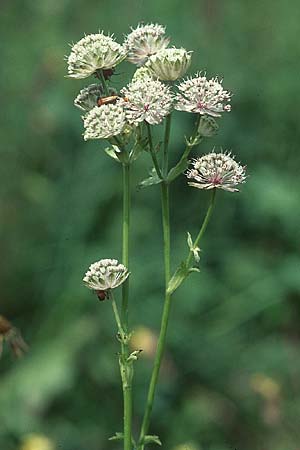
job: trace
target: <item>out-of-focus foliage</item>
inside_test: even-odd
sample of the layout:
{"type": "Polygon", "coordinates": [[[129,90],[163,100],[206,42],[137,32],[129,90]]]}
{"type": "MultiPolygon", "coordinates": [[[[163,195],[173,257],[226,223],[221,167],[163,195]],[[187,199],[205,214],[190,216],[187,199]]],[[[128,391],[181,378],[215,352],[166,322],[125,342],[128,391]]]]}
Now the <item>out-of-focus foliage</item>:
{"type": "MultiPolygon", "coordinates": [[[[101,302],[82,286],[81,278],[88,265],[99,258],[120,257],[121,182],[119,165],[108,157],[98,141],[83,143],[80,113],[73,107],[73,98],[86,83],[65,79],[66,67],[63,57],[69,52],[68,44],[97,29],[114,32],[118,39],[139,21],[164,23],[174,45],[193,50],[192,72],[203,68],[209,76],[224,75],[224,86],[234,92],[232,113],[221,119],[219,136],[203,143],[198,152],[208,152],[213,146],[231,149],[248,168],[249,177],[240,194],[219,193],[213,218],[202,245],[200,274],[193,274],[174,296],[167,351],[150,432],[159,435],[165,449],[216,450],[297,450],[300,440],[300,359],[299,194],[300,190],[299,113],[299,6],[297,1],[254,0],[250,2],[231,0],[151,1],[3,0],[1,4],[1,166],[0,229],[1,233],[0,312],[22,331],[31,352],[17,362],[6,350],[0,362],[0,448],[7,450],[43,450],[39,442],[59,450],[117,450],[121,444],[106,440],[122,427],[122,404],[116,352],[115,328],[109,302],[101,302]]],[[[135,431],[140,423],[162,306],[162,261],[159,194],[157,185],[140,191],[134,188],[148,173],[150,162],[146,154],[136,162],[133,177],[133,193],[131,287],[131,325],[137,329],[136,344],[147,349],[136,366],[135,391],[135,431]]],[[[174,268],[186,250],[186,231],[195,236],[208,198],[206,193],[188,187],[181,176],[174,184],[171,200],[173,225],[172,234],[174,268]]],[[[176,161],[183,147],[183,134],[188,134],[193,125],[193,116],[177,112],[174,116],[173,135],[171,146],[172,160],[176,161]]],[[[120,88],[134,67],[124,63],[119,68],[114,82],[120,88]]]]}

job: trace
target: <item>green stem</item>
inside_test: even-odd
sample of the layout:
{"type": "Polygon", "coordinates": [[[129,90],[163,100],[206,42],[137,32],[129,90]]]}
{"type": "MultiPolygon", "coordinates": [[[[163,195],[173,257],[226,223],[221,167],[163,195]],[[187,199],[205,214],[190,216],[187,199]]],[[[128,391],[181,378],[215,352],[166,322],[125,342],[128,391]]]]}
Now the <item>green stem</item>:
{"type": "MultiPolygon", "coordinates": [[[[201,114],[198,114],[194,132],[186,146],[184,151],[180,159],[170,172],[172,172],[176,167],[180,166],[186,162],[191,151],[193,147],[199,143],[200,142],[199,140],[196,144],[195,142],[196,136],[197,138],[197,133],[199,126],[201,118],[201,114]]],[[[179,173],[171,180],[173,181],[181,174],[179,173]]]]}
{"type": "MultiPolygon", "coordinates": [[[[128,375],[127,364],[127,359],[129,355],[128,340],[127,338],[122,344],[122,355],[123,363],[121,366],[121,370],[126,372],[122,376],[124,409],[124,450],[132,450],[132,438],[131,434],[132,424],[132,389],[131,376],[128,375]]],[[[130,210],[130,164],[122,164],[123,172],[123,210],[122,243],[122,261],[125,267],[129,268],[129,232],[130,210]]],[[[128,310],[129,288],[129,278],[122,284],[122,300],[121,319],[122,327],[126,335],[128,332],[128,310]]]]}
{"type": "MultiPolygon", "coordinates": [[[[130,164],[125,164],[125,162],[122,166],[123,174],[123,214],[122,237],[122,262],[125,266],[125,267],[129,268],[129,233],[130,211],[130,164]]],[[[123,283],[122,288],[122,311],[121,318],[122,316],[122,321],[125,331],[129,330],[128,329],[128,308],[129,286],[129,278],[123,283]]]]}
{"type": "MultiPolygon", "coordinates": [[[[216,192],[216,188],[212,189],[212,193],[209,206],[199,232],[193,244],[194,247],[197,247],[206,229],[213,211],[215,203],[216,192]]],[[[193,257],[193,253],[191,250],[186,261],[187,266],[189,266],[193,257]]]]}
{"type": "Polygon", "coordinates": [[[158,378],[164,352],[171,304],[171,295],[167,294],[167,289],[170,278],[170,229],[169,206],[169,187],[164,181],[161,185],[162,216],[163,228],[164,252],[165,278],[165,299],[161,321],[161,325],[156,354],[148,392],[145,412],[143,420],[139,439],[138,450],[143,450],[144,446],[143,441],[148,432],[155,394],[158,378]]]}
{"type": "Polygon", "coordinates": [[[124,338],[124,333],[121,322],[120,317],[115,299],[112,290],[110,293],[110,297],[114,314],[120,336],[121,337],[123,336],[124,338]]]}
{"type": "Polygon", "coordinates": [[[104,75],[103,74],[103,70],[97,70],[97,75],[101,82],[101,84],[103,88],[103,90],[106,96],[109,96],[109,92],[104,75]]]}
{"type": "Polygon", "coordinates": [[[158,163],[155,151],[153,145],[151,130],[151,127],[149,123],[147,121],[146,123],[147,131],[148,135],[149,147],[151,155],[155,169],[159,178],[163,180],[163,176],[158,163]]]}
{"type": "Polygon", "coordinates": [[[165,130],[164,140],[163,153],[163,158],[162,171],[165,177],[167,176],[168,170],[168,149],[170,136],[171,122],[172,115],[170,114],[166,117],[165,130]]]}

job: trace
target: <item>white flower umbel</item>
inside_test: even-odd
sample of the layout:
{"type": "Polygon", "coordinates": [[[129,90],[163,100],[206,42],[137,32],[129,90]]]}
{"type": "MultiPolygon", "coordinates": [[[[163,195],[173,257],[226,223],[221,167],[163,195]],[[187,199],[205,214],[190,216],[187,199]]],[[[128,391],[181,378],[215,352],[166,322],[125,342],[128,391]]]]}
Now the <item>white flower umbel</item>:
{"type": "Polygon", "coordinates": [[[86,112],[90,111],[93,108],[97,105],[97,101],[103,94],[103,90],[100,84],[92,84],[87,87],[82,89],[77,96],[74,101],[74,105],[80,109],[86,112]]]}
{"type": "Polygon", "coordinates": [[[231,155],[230,153],[222,152],[218,153],[212,152],[204,156],[194,159],[192,163],[193,168],[188,171],[186,175],[188,179],[193,179],[193,182],[188,182],[189,185],[200,189],[209,189],[218,188],[232,192],[238,191],[236,186],[245,182],[246,177],[245,172],[245,167],[238,164],[231,155]]]}
{"type": "Polygon", "coordinates": [[[123,46],[119,44],[110,36],[104,35],[103,33],[102,33],[88,35],[72,46],[71,52],[67,59],[68,67],[68,76],[74,78],[80,79],[85,78],[93,74],[99,69],[106,70],[114,68],[118,64],[126,57],[126,52],[123,46]]]}
{"type": "Polygon", "coordinates": [[[125,118],[125,114],[124,110],[122,106],[118,104],[108,104],[100,106],[101,107],[96,106],[86,114],[83,118],[84,126],[85,130],[84,135],[84,140],[93,139],[109,138],[115,136],[119,135],[123,131],[126,124],[125,118]]]}
{"type": "Polygon", "coordinates": [[[213,78],[209,80],[204,76],[199,73],[193,78],[188,79],[179,84],[178,88],[180,92],[177,94],[176,98],[177,102],[174,109],[193,113],[206,114],[215,117],[220,117],[224,111],[230,111],[231,107],[229,103],[231,99],[231,93],[223,89],[222,80],[219,81],[217,77],[213,78]]]}
{"type": "Polygon", "coordinates": [[[146,77],[145,79],[137,80],[132,82],[125,88],[123,88],[121,92],[124,96],[126,100],[124,103],[124,107],[126,112],[126,118],[129,123],[136,125],[141,122],[145,121],[152,125],[161,123],[162,121],[171,111],[173,103],[173,97],[170,88],[159,81],[146,77]]]}
{"type": "Polygon", "coordinates": [[[169,49],[164,49],[155,54],[150,57],[146,65],[153,73],[156,77],[163,81],[173,81],[185,75],[189,66],[191,62],[191,52],[189,52],[183,48],[178,49],[176,48],[167,48],[169,49]]]}
{"type": "Polygon", "coordinates": [[[116,259],[103,259],[90,265],[90,266],[83,279],[84,284],[90,289],[97,291],[105,292],[111,289],[113,289],[119,286],[126,280],[129,275],[128,269],[124,265],[119,263],[116,259]]]}
{"type": "Polygon", "coordinates": [[[127,59],[132,63],[141,66],[148,60],[149,56],[153,55],[159,51],[167,47],[169,43],[170,39],[165,36],[165,27],[157,24],[150,24],[142,25],[140,24],[128,34],[125,40],[124,45],[128,53],[127,59]]]}

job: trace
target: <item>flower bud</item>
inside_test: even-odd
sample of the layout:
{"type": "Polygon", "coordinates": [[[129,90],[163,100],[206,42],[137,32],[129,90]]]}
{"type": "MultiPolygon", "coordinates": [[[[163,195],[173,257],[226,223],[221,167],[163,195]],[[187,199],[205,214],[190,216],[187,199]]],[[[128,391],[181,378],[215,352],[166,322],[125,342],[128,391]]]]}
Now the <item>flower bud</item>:
{"type": "Polygon", "coordinates": [[[191,53],[182,48],[179,49],[175,48],[171,48],[162,50],[154,55],[150,57],[146,65],[156,77],[163,81],[173,81],[184,76],[188,69],[191,62],[191,53]]]}

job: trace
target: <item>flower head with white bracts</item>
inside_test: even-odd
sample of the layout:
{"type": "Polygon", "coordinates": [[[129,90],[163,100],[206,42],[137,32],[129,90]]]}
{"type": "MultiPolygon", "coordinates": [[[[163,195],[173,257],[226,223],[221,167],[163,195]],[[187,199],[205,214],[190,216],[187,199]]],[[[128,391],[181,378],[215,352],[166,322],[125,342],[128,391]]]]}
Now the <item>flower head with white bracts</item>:
{"type": "Polygon", "coordinates": [[[90,289],[97,291],[108,291],[115,288],[119,286],[127,279],[129,275],[129,271],[124,265],[119,263],[116,259],[102,259],[92,264],[91,264],[83,279],[84,284],[90,289]]]}
{"type": "Polygon", "coordinates": [[[173,105],[173,96],[169,87],[157,80],[146,77],[143,79],[138,79],[130,83],[127,87],[122,89],[121,92],[125,99],[124,106],[127,121],[131,124],[138,125],[139,122],[145,121],[152,125],[158,124],[171,112],[173,105]]]}
{"type": "Polygon", "coordinates": [[[114,40],[112,36],[105,35],[102,32],[97,34],[91,34],[86,36],[72,46],[70,54],[67,59],[68,67],[68,76],[72,78],[82,79],[94,74],[98,69],[107,70],[112,69],[123,60],[126,58],[126,52],[125,48],[114,40]]]}
{"type": "Polygon", "coordinates": [[[189,78],[178,85],[179,92],[176,97],[177,102],[174,109],[193,113],[206,114],[215,117],[220,117],[223,112],[231,110],[230,102],[231,98],[231,93],[223,89],[222,80],[220,80],[216,77],[209,80],[200,73],[193,78],[189,78]]]}
{"type": "Polygon", "coordinates": [[[97,104],[97,99],[103,95],[103,90],[100,84],[92,84],[87,87],[82,89],[77,96],[74,101],[74,105],[83,111],[87,112],[94,108],[97,104]]]}
{"type": "Polygon", "coordinates": [[[149,57],[145,67],[149,68],[156,77],[163,81],[174,81],[184,76],[188,69],[190,65],[191,61],[191,52],[189,52],[183,48],[166,48],[149,57]]]}
{"type": "Polygon", "coordinates": [[[141,66],[148,60],[149,56],[156,54],[159,51],[167,47],[169,43],[170,39],[165,36],[165,27],[157,24],[139,24],[136,29],[131,28],[132,31],[127,36],[124,43],[125,48],[128,53],[127,59],[132,63],[141,66]]]}
{"type": "Polygon", "coordinates": [[[84,140],[94,139],[109,138],[121,134],[124,129],[126,125],[125,114],[123,107],[119,104],[108,104],[100,106],[101,107],[96,106],[87,113],[83,118],[84,126],[85,130],[84,135],[84,140]]]}
{"type": "Polygon", "coordinates": [[[234,192],[239,190],[236,186],[245,182],[246,176],[245,171],[245,167],[238,164],[231,155],[230,153],[222,152],[218,153],[213,152],[195,159],[192,162],[193,168],[186,173],[187,178],[195,181],[192,182],[188,182],[189,185],[200,189],[208,189],[219,188],[227,191],[234,192]]]}

